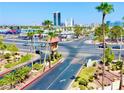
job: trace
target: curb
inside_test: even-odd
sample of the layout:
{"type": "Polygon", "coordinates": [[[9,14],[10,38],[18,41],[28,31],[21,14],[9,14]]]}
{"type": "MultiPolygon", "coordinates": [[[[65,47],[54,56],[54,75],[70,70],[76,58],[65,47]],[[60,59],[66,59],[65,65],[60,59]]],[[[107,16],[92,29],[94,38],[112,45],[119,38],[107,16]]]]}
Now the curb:
{"type": "Polygon", "coordinates": [[[34,82],[47,73],[51,70],[55,68],[55,67],[61,63],[63,63],[61,62],[65,60],[62,59],[59,61],[54,65],[52,65],[54,66],[50,68],[43,73],[38,76],[35,78],[30,82],[21,88],[17,90],[23,90],[34,82]]]}
{"type": "Polygon", "coordinates": [[[0,76],[1,77],[5,74],[6,74],[12,71],[13,70],[8,70],[8,71],[1,73],[0,76]]]}

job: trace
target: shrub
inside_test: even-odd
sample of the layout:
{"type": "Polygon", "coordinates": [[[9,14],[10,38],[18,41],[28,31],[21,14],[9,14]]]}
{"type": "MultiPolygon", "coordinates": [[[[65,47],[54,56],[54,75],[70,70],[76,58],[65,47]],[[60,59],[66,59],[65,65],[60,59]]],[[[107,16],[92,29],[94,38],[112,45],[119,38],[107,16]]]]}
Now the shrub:
{"type": "Polygon", "coordinates": [[[89,79],[90,82],[93,82],[94,78],[93,76],[90,76],[89,79]]]}
{"type": "Polygon", "coordinates": [[[86,86],[82,85],[79,86],[80,90],[86,90],[87,89],[86,86]]]}
{"type": "Polygon", "coordinates": [[[33,69],[38,70],[42,69],[43,65],[36,63],[33,65],[33,69]]]}
{"type": "Polygon", "coordinates": [[[93,90],[95,88],[91,86],[87,88],[89,89],[87,90],[93,90]]]}
{"type": "Polygon", "coordinates": [[[18,62],[14,62],[6,64],[4,67],[6,68],[10,68],[22,63],[26,62],[31,59],[32,55],[28,54],[24,55],[26,56],[22,56],[22,57],[18,62]]]}
{"type": "Polygon", "coordinates": [[[10,53],[6,53],[4,56],[5,59],[9,59],[11,55],[10,53]]]}
{"type": "Polygon", "coordinates": [[[79,76],[75,78],[75,81],[77,81],[81,78],[79,76]]]}
{"type": "Polygon", "coordinates": [[[116,65],[113,64],[111,68],[112,71],[115,71],[116,69],[116,65]]]}
{"type": "Polygon", "coordinates": [[[82,85],[87,86],[88,84],[88,80],[83,78],[80,78],[79,81],[79,85],[82,85]]]}
{"type": "Polygon", "coordinates": [[[97,64],[97,62],[94,62],[93,64],[94,68],[97,64]]]}
{"type": "Polygon", "coordinates": [[[72,86],[73,87],[78,87],[79,86],[78,82],[74,82],[72,86]]]}

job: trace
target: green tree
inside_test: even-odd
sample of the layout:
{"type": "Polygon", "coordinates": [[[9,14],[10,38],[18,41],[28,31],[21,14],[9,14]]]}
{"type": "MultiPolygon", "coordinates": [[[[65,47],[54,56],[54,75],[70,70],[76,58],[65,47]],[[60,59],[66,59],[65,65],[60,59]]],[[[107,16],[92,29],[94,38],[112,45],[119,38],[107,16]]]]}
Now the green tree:
{"type": "MultiPolygon", "coordinates": [[[[103,37],[103,41],[104,47],[105,45],[105,23],[104,23],[106,15],[111,13],[113,10],[114,12],[113,5],[109,4],[105,2],[103,3],[101,3],[100,6],[98,6],[95,8],[99,11],[97,12],[102,12],[102,30],[103,34],[102,32],[103,37]]],[[[104,70],[105,64],[105,47],[103,49],[103,69],[102,82],[102,88],[104,91],[104,72],[105,68],[104,70]]]]}
{"type": "Polygon", "coordinates": [[[43,22],[45,26],[44,25],[44,29],[46,29],[51,30],[53,25],[52,21],[48,20],[46,20],[43,22]]]}
{"type": "Polygon", "coordinates": [[[33,37],[35,33],[33,32],[28,32],[27,35],[31,41],[30,48],[30,52],[32,52],[32,48],[34,52],[34,45],[33,47],[34,40],[33,42],[33,37]]]}
{"type": "Polygon", "coordinates": [[[8,83],[10,86],[10,88],[14,88],[16,83],[16,80],[14,72],[10,73],[4,76],[5,80],[9,82],[8,83]]]}
{"type": "MultiPolygon", "coordinates": [[[[41,30],[39,30],[38,29],[37,34],[39,34],[39,41],[41,44],[42,38],[42,33],[45,31],[41,30]]],[[[38,47],[39,51],[41,50],[41,46],[39,45],[38,47]]],[[[40,65],[41,63],[41,58],[40,60],[40,65]]],[[[40,52],[40,56],[41,56],[41,52],[40,52]]]]}
{"type": "Polygon", "coordinates": [[[118,42],[120,37],[121,37],[121,32],[123,32],[123,28],[120,26],[113,26],[110,30],[109,36],[112,40],[115,39],[116,39],[117,43],[118,42]]]}
{"type": "MultiPolygon", "coordinates": [[[[119,90],[123,89],[122,88],[123,82],[123,69],[124,71],[123,67],[123,63],[124,64],[122,59],[122,63],[120,69],[121,67],[120,74],[120,81],[119,90]]],[[[124,17],[122,17],[122,20],[124,20],[124,17]]],[[[124,22],[123,25],[124,27],[124,22]]],[[[123,34],[124,34],[124,33],[123,32],[123,34]]],[[[121,56],[121,55],[120,54],[120,56],[121,56]]]]}
{"type": "Polygon", "coordinates": [[[111,48],[107,48],[106,50],[105,48],[105,64],[108,65],[111,63],[113,62],[111,61],[113,61],[115,56],[111,48]]]}
{"type": "Polygon", "coordinates": [[[78,25],[79,26],[75,26],[74,29],[75,34],[77,37],[78,39],[80,35],[82,35],[83,30],[82,32],[83,28],[82,27],[78,25]]]}
{"type": "MultiPolygon", "coordinates": [[[[102,25],[100,25],[100,26],[95,28],[94,38],[95,37],[94,39],[100,41],[98,42],[103,42],[103,38],[102,25]]],[[[109,28],[106,24],[105,26],[105,34],[108,34],[109,30],[109,28]]]]}

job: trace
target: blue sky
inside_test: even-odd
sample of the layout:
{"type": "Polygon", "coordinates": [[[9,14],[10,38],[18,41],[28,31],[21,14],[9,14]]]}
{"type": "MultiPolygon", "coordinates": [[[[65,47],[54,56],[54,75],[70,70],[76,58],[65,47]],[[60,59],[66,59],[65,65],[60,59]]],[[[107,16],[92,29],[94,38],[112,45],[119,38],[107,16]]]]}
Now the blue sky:
{"type": "MultiPolygon", "coordinates": [[[[73,2],[61,2],[63,3],[47,2],[28,2],[15,3],[13,2],[9,3],[4,3],[0,2],[0,25],[9,24],[25,25],[40,24],[46,19],[53,20],[53,16],[52,13],[56,11],[60,11],[61,13],[61,18],[63,23],[65,20],[66,19],[74,18],[75,23],[80,24],[84,24],[97,23],[101,22],[101,13],[97,12],[97,10],[95,10],[95,7],[99,5],[101,3],[96,3],[92,2],[88,3],[84,2],[77,2],[79,3],[73,2]]],[[[107,15],[106,20],[115,21],[119,21],[124,15],[124,3],[119,3],[115,2],[117,3],[110,3],[114,5],[114,7],[115,11],[109,15],[107,15]]]]}

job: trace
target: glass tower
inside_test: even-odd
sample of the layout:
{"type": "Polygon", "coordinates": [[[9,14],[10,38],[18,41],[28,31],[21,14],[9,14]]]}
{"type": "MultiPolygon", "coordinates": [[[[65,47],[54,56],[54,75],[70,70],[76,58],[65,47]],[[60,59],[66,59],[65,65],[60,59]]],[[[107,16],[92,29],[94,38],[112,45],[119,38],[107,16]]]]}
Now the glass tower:
{"type": "Polygon", "coordinates": [[[55,12],[54,14],[53,12],[54,22],[54,26],[60,26],[61,24],[61,13],[59,12],[55,12]]]}

